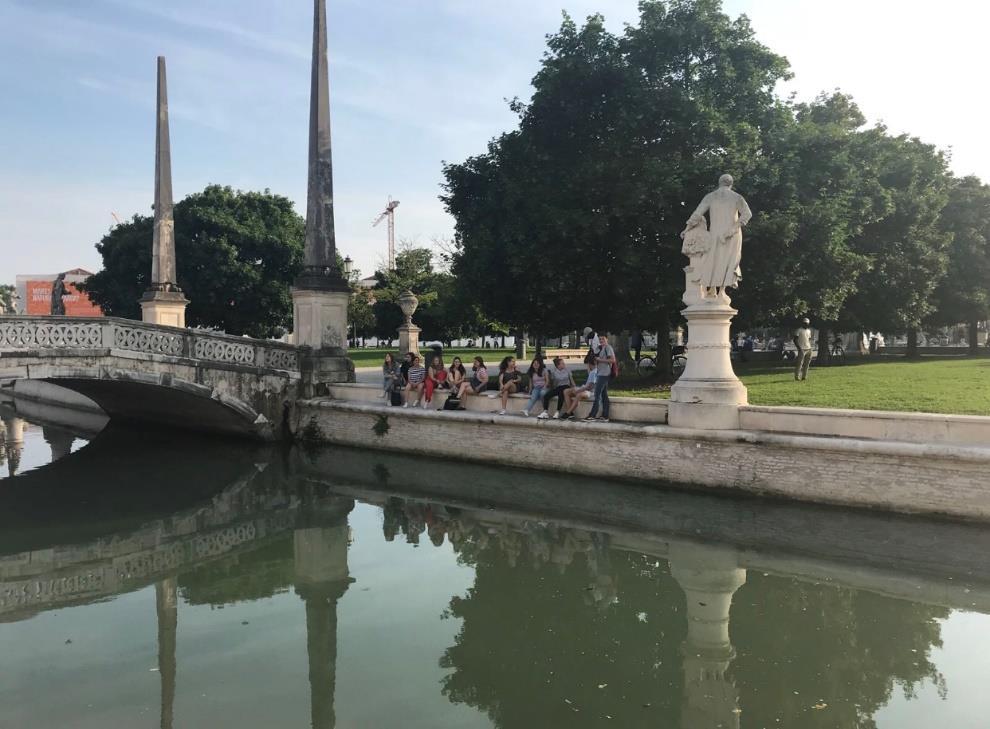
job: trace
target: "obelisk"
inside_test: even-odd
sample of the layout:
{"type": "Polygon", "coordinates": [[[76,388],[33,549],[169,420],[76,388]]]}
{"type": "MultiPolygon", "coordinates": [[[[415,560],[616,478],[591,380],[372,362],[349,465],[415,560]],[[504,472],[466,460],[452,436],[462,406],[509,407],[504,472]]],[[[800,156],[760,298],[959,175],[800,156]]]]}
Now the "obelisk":
{"type": "Polygon", "coordinates": [[[345,355],[347,328],[347,311],[350,294],[349,287],[337,264],[334,225],[334,219],[326,13],[325,0],[315,0],[309,131],[308,184],[304,269],[296,280],[293,290],[295,343],[326,355],[339,357],[345,355]]]}
{"type": "Polygon", "coordinates": [[[185,311],[188,301],[177,284],[169,130],[165,57],[159,56],[157,60],[157,98],[154,221],[151,283],[140,301],[143,322],[180,327],[185,327],[185,311]]]}

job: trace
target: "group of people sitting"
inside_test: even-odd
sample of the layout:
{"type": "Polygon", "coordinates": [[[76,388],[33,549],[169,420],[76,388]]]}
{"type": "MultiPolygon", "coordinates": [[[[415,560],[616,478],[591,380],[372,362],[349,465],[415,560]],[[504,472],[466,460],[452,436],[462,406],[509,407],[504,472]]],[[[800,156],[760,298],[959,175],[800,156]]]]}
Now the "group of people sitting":
{"type": "MultiPolygon", "coordinates": [[[[598,348],[592,347],[584,359],[588,372],[586,382],[578,386],[563,357],[555,357],[549,367],[540,355],[533,359],[524,377],[518,368],[515,357],[506,356],[498,366],[497,387],[501,405],[498,415],[506,415],[510,395],[524,392],[529,394],[529,400],[523,412],[525,416],[531,416],[537,404],[543,405],[538,419],[572,419],[581,401],[594,398],[591,412],[585,420],[608,421],[610,406],[607,387],[615,360],[614,351],[604,341],[598,348]],[[556,408],[551,417],[549,404],[556,397],[556,408]],[[597,416],[601,405],[602,417],[597,416]]],[[[383,393],[387,406],[400,404],[404,407],[431,407],[435,392],[444,391],[449,393],[446,409],[464,410],[464,398],[487,394],[490,388],[490,375],[482,356],[475,357],[469,374],[459,357],[454,356],[448,369],[439,354],[431,354],[429,366],[425,367],[419,354],[408,353],[400,365],[389,352],[385,357],[382,367],[383,393]]]]}

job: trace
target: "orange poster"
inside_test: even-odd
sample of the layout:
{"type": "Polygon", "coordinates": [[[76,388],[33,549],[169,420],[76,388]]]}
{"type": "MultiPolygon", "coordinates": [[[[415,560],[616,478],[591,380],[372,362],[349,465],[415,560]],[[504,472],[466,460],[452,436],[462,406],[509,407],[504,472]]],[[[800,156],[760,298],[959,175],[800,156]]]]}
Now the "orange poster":
{"type": "MultiPolygon", "coordinates": [[[[28,281],[26,285],[27,298],[26,313],[30,315],[49,315],[51,311],[51,295],[54,281],[28,281]]],[[[66,282],[67,295],[63,299],[67,316],[87,317],[102,316],[102,311],[84,294],[78,291],[74,284],[66,282]]]]}

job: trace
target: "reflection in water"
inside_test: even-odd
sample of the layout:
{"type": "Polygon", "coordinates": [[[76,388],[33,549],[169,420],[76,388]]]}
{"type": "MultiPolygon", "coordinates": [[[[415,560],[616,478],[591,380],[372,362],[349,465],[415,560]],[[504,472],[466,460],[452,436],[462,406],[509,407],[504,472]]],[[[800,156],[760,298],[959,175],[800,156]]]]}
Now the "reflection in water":
{"type": "MultiPolygon", "coordinates": [[[[377,695],[336,691],[362,654],[378,665],[403,651],[411,618],[422,595],[440,595],[447,610],[418,616],[419,631],[443,618],[454,630],[415,659],[424,669],[440,667],[439,690],[449,709],[473,707],[476,720],[430,715],[417,725],[417,704],[396,685],[374,685],[383,702],[402,700],[408,726],[582,727],[599,725],[701,729],[777,726],[871,728],[878,711],[899,691],[910,696],[933,684],[944,698],[952,694],[933,657],[949,607],[989,609],[990,575],[983,559],[990,538],[982,528],[705,498],[539,475],[513,477],[526,487],[507,490],[505,471],[348,451],[274,451],[236,443],[189,441],[173,436],[110,430],[76,453],[59,438],[46,439],[62,456],[54,465],[0,481],[0,625],[17,643],[17,624],[28,626],[45,612],[86,604],[108,615],[116,595],[152,589],[157,622],[161,728],[210,723],[178,677],[206,695],[236,674],[191,678],[200,646],[182,642],[184,630],[207,636],[184,611],[299,597],[278,620],[290,636],[294,625],[304,628],[304,640],[285,661],[305,661],[311,727],[334,728],[345,701],[349,725],[369,725],[377,695]],[[348,610],[353,571],[367,591],[379,575],[411,570],[409,555],[427,552],[450,570],[471,569],[469,588],[454,591],[443,581],[413,580],[413,593],[366,592],[387,605],[395,626],[348,610]],[[397,481],[421,485],[422,496],[394,492],[397,481]],[[380,509],[380,521],[354,518],[360,510],[380,509]],[[361,644],[338,658],[338,647],[350,639],[361,644]],[[438,499],[431,490],[463,494],[438,499]]],[[[293,695],[291,672],[282,673],[269,655],[244,645],[238,660],[281,695],[293,695]]],[[[266,651],[291,650],[292,640],[277,634],[266,651]]],[[[238,700],[249,706],[257,699],[246,691],[238,700]]],[[[0,687],[0,702],[17,702],[0,687]]],[[[908,727],[930,726],[931,715],[908,727]]]]}

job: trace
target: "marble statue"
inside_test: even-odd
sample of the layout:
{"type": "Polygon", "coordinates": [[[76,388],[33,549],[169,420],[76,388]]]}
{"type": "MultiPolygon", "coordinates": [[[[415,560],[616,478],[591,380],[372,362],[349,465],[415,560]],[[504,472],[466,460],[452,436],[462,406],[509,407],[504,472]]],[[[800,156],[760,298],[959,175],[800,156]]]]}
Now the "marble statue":
{"type": "Polygon", "coordinates": [[[700,285],[705,298],[725,297],[725,288],[736,288],[741,278],[742,228],[750,221],[752,214],[746,201],[741,195],[732,190],[734,182],[730,174],[721,175],[718,189],[706,195],[689,219],[686,228],[681,235],[684,242],[682,252],[692,259],[692,270],[688,277],[690,282],[700,285]]]}
{"type": "Polygon", "coordinates": [[[51,298],[51,315],[65,315],[66,312],[63,297],[69,294],[66,288],[65,283],[65,273],[60,273],[54,283],[51,298]]]}

